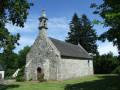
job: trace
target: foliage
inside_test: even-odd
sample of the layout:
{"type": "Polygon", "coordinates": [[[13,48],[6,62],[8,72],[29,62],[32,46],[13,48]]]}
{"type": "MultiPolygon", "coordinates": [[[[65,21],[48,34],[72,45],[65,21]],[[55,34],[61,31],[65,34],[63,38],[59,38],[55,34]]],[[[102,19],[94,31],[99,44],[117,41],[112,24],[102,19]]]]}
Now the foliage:
{"type": "Polygon", "coordinates": [[[40,83],[36,83],[22,82],[13,82],[8,84],[2,85],[0,86],[0,90],[120,90],[120,76],[119,76],[115,74],[101,74],[103,75],[98,74],[100,75],[95,75],[91,76],[78,79],[63,81],[58,81],[60,82],[54,81],[44,82],[40,83]]]}
{"type": "Polygon", "coordinates": [[[18,73],[17,78],[16,76],[16,81],[20,82],[23,81],[24,81],[24,74],[25,66],[23,66],[18,73]]]}
{"type": "Polygon", "coordinates": [[[120,74],[120,66],[118,66],[112,73],[116,74],[120,74]]]}
{"type": "Polygon", "coordinates": [[[107,53],[109,54],[104,54],[100,56],[100,55],[97,56],[93,58],[94,62],[94,70],[95,74],[107,74],[111,73],[116,69],[119,64],[119,62],[116,56],[115,55],[114,57],[112,52],[107,53]]]}
{"type": "Polygon", "coordinates": [[[11,34],[10,33],[6,27],[5,29],[5,24],[8,23],[12,23],[12,24],[20,27],[24,27],[24,22],[26,22],[27,17],[28,13],[28,9],[30,9],[30,6],[33,6],[33,3],[28,3],[27,0],[1,0],[0,3],[0,48],[3,48],[6,53],[11,50],[11,51],[15,48],[15,44],[18,44],[19,45],[18,41],[20,37],[20,34],[13,35],[11,34]]]}
{"type": "Polygon", "coordinates": [[[97,42],[97,37],[95,29],[93,29],[93,26],[91,22],[84,13],[80,19],[76,13],[75,13],[72,19],[72,20],[69,25],[70,25],[70,32],[68,32],[68,36],[66,40],[64,41],[74,44],[78,45],[76,44],[80,43],[81,46],[88,52],[93,54],[97,54],[98,53],[97,51],[97,47],[96,40],[97,42]]]}
{"type": "Polygon", "coordinates": [[[24,48],[24,49],[19,51],[19,53],[17,54],[11,51],[7,53],[2,53],[0,56],[0,63],[3,67],[5,71],[5,76],[7,76],[8,74],[8,76],[13,74],[18,68],[20,68],[25,65],[26,60],[26,56],[29,51],[31,47],[27,46],[25,47],[24,48]]]}
{"type": "Polygon", "coordinates": [[[0,50],[3,49],[3,53],[0,56],[0,62],[3,66],[5,70],[6,74],[11,73],[15,70],[17,65],[16,64],[17,55],[12,52],[15,48],[17,43],[17,45],[19,45],[18,41],[20,38],[20,34],[18,33],[15,35],[10,34],[9,30],[5,27],[6,23],[12,23],[12,24],[20,27],[24,27],[24,23],[26,22],[27,16],[29,13],[28,14],[28,9],[30,9],[30,6],[33,6],[33,3],[28,3],[27,0],[0,0],[0,50]]]}
{"type": "Polygon", "coordinates": [[[12,52],[10,53],[5,53],[7,54],[2,53],[0,56],[0,62],[3,62],[1,64],[3,67],[5,71],[5,76],[9,74],[12,74],[16,71],[17,67],[16,63],[18,58],[18,55],[16,53],[12,52]]]}
{"type": "Polygon", "coordinates": [[[18,68],[20,68],[26,64],[26,56],[30,50],[32,48],[29,46],[25,46],[24,49],[20,50],[18,53],[18,61],[17,62],[18,68]]]}
{"type": "Polygon", "coordinates": [[[29,81],[32,81],[33,79],[32,75],[29,79],[29,81]]]}
{"type": "MultiPolygon", "coordinates": [[[[109,27],[108,26],[111,28],[107,29],[109,30],[100,35],[99,40],[103,41],[104,43],[105,39],[106,39],[111,42],[112,42],[114,43],[112,44],[117,46],[119,55],[120,55],[120,36],[119,38],[120,34],[120,0],[103,0],[103,4],[99,5],[94,4],[96,3],[91,4],[91,8],[97,8],[95,9],[97,10],[92,13],[100,15],[104,20],[104,23],[103,23],[105,27],[109,27]]],[[[94,20],[95,23],[99,23],[99,20],[94,20]]]]}
{"type": "Polygon", "coordinates": [[[5,23],[3,23],[0,19],[0,49],[3,48],[4,49],[4,53],[8,53],[9,52],[10,53],[14,48],[15,50],[15,44],[19,45],[18,41],[20,37],[20,34],[19,33],[15,35],[11,35],[9,31],[8,31],[6,27],[5,29],[5,23]]]}
{"type": "Polygon", "coordinates": [[[44,73],[38,73],[37,76],[39,82],[41,82],[45,81],[44,78],[44,73]]]}
{"type": "Polygon", "coordinates": [[[17,26],[24,27],[24,22],[26,22],[27,16],[29,13],[28,14],[28,9],[30,9],[30,6],[33,6],[33,3],[28,3],[27,0],[1,0],[0,9],[0,20],[1,18],[0,22],[1,21],[4,23],[8,22],[12,22],[13,26],[15,23],[17,26]]]}

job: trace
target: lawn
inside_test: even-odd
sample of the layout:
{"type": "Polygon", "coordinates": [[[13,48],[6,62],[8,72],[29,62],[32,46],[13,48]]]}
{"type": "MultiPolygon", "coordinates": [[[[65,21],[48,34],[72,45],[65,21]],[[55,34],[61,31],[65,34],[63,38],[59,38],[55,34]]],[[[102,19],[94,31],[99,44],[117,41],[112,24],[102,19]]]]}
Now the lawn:
{"type": "Polygon", "coordinates": [[[79,79],[70,80],[66,81],[58,81],[60,82],[52,81],[44,82],[40,83],[26,82],[18,82],[10,83],[6,85],[2,85],[0,86],[0,90],[120,90],[120,75],[112,74],[100,74],[98,75],[97,75],[86,77],[79,79]]]}

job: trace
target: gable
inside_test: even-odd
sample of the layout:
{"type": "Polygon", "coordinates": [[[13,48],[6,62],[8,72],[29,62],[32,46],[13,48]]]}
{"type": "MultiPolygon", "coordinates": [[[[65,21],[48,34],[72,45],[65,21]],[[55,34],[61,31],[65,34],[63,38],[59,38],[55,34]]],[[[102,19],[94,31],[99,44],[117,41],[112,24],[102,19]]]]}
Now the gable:
{"type": "Polygon", "coordinates": [[[51,38],[50,39],[52,42],[56,47],[59,51],[61,56],[75,57],[81,58],[86,59],[84,58],[91,59],[92,57],[86,52],[88,51],[84,51],[86,50],[81,47],[83,46],[80,46],[68,43],[58,40],[51,38]]]}

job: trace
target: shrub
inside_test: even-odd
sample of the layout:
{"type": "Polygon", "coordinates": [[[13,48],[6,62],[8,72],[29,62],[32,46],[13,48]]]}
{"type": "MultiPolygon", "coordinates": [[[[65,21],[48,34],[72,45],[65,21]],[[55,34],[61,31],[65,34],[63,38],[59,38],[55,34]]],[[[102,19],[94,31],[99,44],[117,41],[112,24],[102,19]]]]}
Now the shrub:
{"type": "Polygon", "coordinates": [[[16,76],[16,81],[20,82],[19,81],[21,82],[22,81],[24,81],[24,74],[25,66],[23,66],[18,73],[17,78],[16,76]]]}
{"type": "Polygon", "coordinates": [[[120,66],[119,66],[111,73],[116,74],[120,74],[120,66]]]}
{"type": "Polygon", "coordinates": [[[32,81],[33,79],[33,77],[31,77],[30,76],[29,81],[32,81]]]}
{"type": "Polygon", "coordinates": [[[37,76],[39,82],[41,82],[45,81],[44,78],[44,73],[38,73],[37,76]]]}
{"type": "Polygon", "coordinates": [[[23,82],[24,81],[24,77],[16,77],[16,81],[19,82],[23,82]]]}

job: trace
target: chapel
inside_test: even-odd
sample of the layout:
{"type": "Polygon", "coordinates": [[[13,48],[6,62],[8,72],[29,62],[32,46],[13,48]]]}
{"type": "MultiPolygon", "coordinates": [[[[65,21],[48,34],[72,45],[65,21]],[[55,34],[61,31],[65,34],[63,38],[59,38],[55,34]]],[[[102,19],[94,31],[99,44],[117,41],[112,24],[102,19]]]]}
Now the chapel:
{"type": "Polygon", "coordinates": [[[94,74],[93,69],[93,60],[91,56],[88,53],[80,44],[76,45],[75,45],[68,43],[52,38],[48,37],[47,34],[47,30],[49,30],[47,26],[47,22],[48,20],[46,17],[45,10],[43,10],[43,12],[40,18],[39,19],[39,25],[38,30],[39,28],[39,33],[35,41],[26,57],[25,75],[25,79],[28,80],[29,80],[32,76],[33,80],[37,81],[37,74],[40,73],[44,73],[44,79],[49,80],[53,80],[58,81],[67,80],[84,77],[85,76],[93,75],[94,74]]]}

